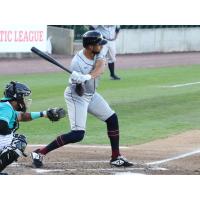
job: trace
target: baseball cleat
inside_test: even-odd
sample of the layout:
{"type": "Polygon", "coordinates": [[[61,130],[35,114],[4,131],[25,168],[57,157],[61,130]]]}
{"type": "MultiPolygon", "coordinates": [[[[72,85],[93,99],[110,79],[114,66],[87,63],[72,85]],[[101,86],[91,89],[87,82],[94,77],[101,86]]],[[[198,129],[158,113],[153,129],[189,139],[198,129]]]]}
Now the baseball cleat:
{"type": "Polygon", "coordinates": [[[133,163],[129,162],[126,158],[122,156],[118,156],[117,158],[112,158],[110,161],[110,165],[116,167],[129,167],[133,166],[133,163]]]}
{"type": "Polygon", "coordinates": [[[119,78],[117,75],[114,75],[110,76],[110,79],[113,80],[120,80],[120,76],[119,78]]]}
{"type": "Polygon", "coordinates": [[[44,154],[43,156],[40,152],[39,154],[39,149],[35,150],[35,151],[31,153],[31,157],[33,161],[33,165],[37,168],[41,168],[43,165],[43,160],[44,154]]]}
{"type": "Polygon", "coordinates": [[[0,175],[8,175],[8,173],[0,172],[0,175]]]}

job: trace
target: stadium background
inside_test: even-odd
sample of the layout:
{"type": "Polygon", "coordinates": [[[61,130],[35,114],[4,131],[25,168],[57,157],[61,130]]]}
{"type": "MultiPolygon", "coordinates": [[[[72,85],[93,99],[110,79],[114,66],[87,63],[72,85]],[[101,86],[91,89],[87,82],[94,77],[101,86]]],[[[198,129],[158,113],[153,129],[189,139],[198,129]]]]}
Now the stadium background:
{"type": "MultiPolygon", "coordinates": [[[[108,79],[108,71],[103,75],[99,90],[117,112],[120,118],[122,151],[132,160],[139,163],[135,169],[127,170],[110,169],[107,161],[110,154],[108,141],[104,125],[89,115],[87,135],[81,146],[76,146],[65,147],[49,155],[46,159],[44,171],[37,171],[31,168],[31,159],[22,159],[16,164],[9,167],[10,173],[21,174],[114,174],[118,173],[143,174],[199,174],[199,165],[198,158],[200,141],[199,132],[200,127],[199,112],[199,65],[200,61],[199,46],[199,26],[143,26],[122,26],[120,39],[127,45],[137,44],[136,36],[141,39],[136,52],[118,54],[117,63],[117,70],[123,78],[120,82],[113,82],[108,79]],[[165,51],[152,51],[144,45],[154,41],[147,47],[152,47],[152,44],[157,44],[151,37],[160,35],[164,37],[159,37],[158,44],[163,46],[165,51]],[[122,40],[128,32],[130,43],[122,40]],[[154,162],[153,167],[146,168],[146,164],[154,162]],[[140,52],[142,48],[149,51],[140,52]],[[158,160],[162,161],[156,168],[158,160]]],[[[1,54],[0,68],[1,76],[0,81],[2,86],[0,90],[1,94],[6,83],[11,80],[16,80],[27,83],[33,89],[33,103],[31,110],[39,110],[58,105],[64,107],[63,92],[66,86],[68,77],[60,70],[30,53],[6,52],[5,46],[5,52],[1,54]]],[[[21,124],[20,132],[24,133],[28,136],[29,144],[40,145],[48,142],[61,132],[69,129],[69,121],[63,120],[57,124],[52,124],[41,119],[30,124],[21,124]]],[[[48,30],[56,28],[56,34],[60,35],[71,36],[66,42],[72,42],[70,52],[56,47],[55,38],[52,37],[52,55],[68,67],[73,54],[80,48],[80,34],[85,31],[86,26],[61,27],[47,26],[47,36],[50,36],[48,30]]],[[[69,46],[61,41],[57,40],[59,45],[69,46]]],[[[125,50],[135,47],[123,46],[125,50]]],[[[118,42],[118,51],[122,43],[118,42]]],[[[29,146],[28,151],[36,147],[29,146]]]]}

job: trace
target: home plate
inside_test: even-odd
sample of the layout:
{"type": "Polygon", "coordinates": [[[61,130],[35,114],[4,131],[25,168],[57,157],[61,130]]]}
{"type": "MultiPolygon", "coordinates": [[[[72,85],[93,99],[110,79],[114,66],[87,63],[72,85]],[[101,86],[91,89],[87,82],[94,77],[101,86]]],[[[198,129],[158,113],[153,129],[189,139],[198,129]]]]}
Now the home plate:
{"type": "Polygon", "coordinates": [[[21,165],[18,163],[14,162],[9,166],[12,167],[19,167],[21,165]]]}
{"type": "Polygon", "coordinates": [[[62,172],[66,170],[58,169],[31,169],[34,171],[38,173],[43,173],[56,172],[62,172]]]}
{"type": "Polygon", "coordinates": [[[153,170],[156,171],[156,170],[161,171],[167,171],[168,169],[167,168],[157,167],[153,167],[149,169],[153,170]]]}
{"type": "Polygon", "coordinates": [[[113,174],[116,175],[146,175],[144,174],[140,173],[136,173],[129,171],[127,172],[117,172],[113,174]]]}

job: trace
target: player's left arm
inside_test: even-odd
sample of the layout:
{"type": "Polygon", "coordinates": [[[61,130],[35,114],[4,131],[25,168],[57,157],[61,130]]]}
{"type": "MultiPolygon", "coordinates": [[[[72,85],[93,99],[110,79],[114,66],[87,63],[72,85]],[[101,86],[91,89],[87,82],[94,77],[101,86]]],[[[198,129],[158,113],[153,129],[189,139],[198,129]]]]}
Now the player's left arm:
{"type": "Polygon", "coordinates": [[[26,113],[22,112],[17,112],[17,115],[18,121],[25,121],[23,122],[29,121],[43,117],[47,117],[46,111],[42,111],[44,112],[24,112],[26,113]]]}
{"type": "Polygon", "coordinates": [[[105,71],[106,60],[104,59],[97,59],[95,65],[94,69],[92,70],[90,74],[92,78],[96,78],[100,76],[102,73],[103,75],[104,69],[105,71]]]}

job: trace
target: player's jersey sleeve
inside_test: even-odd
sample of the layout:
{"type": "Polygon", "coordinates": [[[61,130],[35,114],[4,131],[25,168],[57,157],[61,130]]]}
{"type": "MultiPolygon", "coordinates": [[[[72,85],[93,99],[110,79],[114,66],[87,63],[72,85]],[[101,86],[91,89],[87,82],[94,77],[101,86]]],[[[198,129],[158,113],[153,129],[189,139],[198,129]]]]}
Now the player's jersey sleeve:
{"type": "MultiPolygon", "coordinates": [[[[95,56],[95,60],[102,60],[106,61],[106,56],[104,52],[105,51],[101,51],[100,53],[95,56]]],[[[103,49],[102,48],[102,50],[103,50],[103,49]]]]}
{"type": "Polygon", "coordinates": [[[80,69],[78,60],[77,55],[75,55],[71,62],[70,67],[71,71],[74,71],[81,72],[81,69],[80,69]]]}

